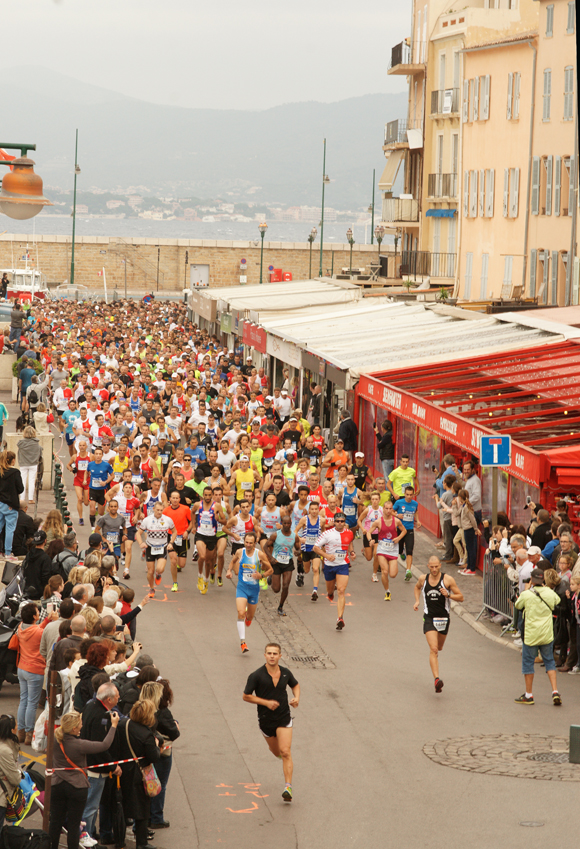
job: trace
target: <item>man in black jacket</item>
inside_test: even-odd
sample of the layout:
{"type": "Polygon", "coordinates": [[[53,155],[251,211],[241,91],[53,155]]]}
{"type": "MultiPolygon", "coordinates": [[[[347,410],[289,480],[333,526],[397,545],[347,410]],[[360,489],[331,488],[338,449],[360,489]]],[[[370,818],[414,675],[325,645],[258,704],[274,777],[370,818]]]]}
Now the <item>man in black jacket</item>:
{"type": "Polygon", "coordinates": [[[23,563],[24,585],[28,596],[33,599],[41,599],[49,579],[53,573],[51,561],[49,557],[44,550],[47,537],[44,531],[38,529],[32,538],[33,546],[29,551],[23,563]]]}
{"type": "MultiPolygon", "coordinates": [[[[103,742],[111,726],[110,712],[114,710],[119,700],[119,693],[114,683],[110,682],[100,686],[95,698],[88,701],[83,711],[81,737],[87,740],[103,742]]],[[[121,769],[118,764],[113,770],[110,766],[95,770],[91,769],[92,765],[116,760],[117,748],[115,739],[114,747],[94,755],[87,754],[89,790],[82,820],[86,822],[86,829],[91,838],[96,839],[96,820],[108,773],[112,772],[114,776],[121,775],[121,769]]],[[[101,837],[106,838],[105,843],[114,843],[114,839],[109,839],[112,835],[112,825],[110,817],[110,807],[107,811],[107,806],[101,806],[100,819],[101,837]]],[[[99,844],[93,848],[98,849],[99,844]]]]}
{"type": "Polygon", "coordinates": [[[543,550],[552,539],[550,513],[544,509],[539,509],[537,513],[537,519],[538,523],[532,535],[531,544],[538,547],[543,550]]]}
{"type": "MultiPolygon", "coordinates": [[[[38,522],[36,522],[27,514],[28,506],[27,501],[21,501],[15,530],[13,540],[13,554],[18,557],[24,557],[28,552],[28,547],[25,542],[32,538],[37,530],[38,522]]],[[[5,531],[3,531],[1,536],[3,541],[5,531]]]]}
{"type": "Polygon", "coordinates": [[[352,462],[352,453],[356,451],[358,446],[358,429],[355,423],[352,419],[348,410],[344,408],[341,412],[341,421],[338,432],[338,439],[342,440],[344,444],[344,448],[349,454],[349,458],[352,462]]]}

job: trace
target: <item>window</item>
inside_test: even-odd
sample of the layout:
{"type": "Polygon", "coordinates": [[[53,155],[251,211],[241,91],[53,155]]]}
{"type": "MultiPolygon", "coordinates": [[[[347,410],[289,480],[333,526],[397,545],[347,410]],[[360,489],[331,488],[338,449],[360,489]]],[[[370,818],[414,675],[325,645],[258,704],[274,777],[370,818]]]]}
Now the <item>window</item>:
{"type": "Polygon", "coordinates": [[[510,171],[509,200],[509,217],[514,218],[518,217],[519,199],[519,186],[520,168],[512,168],[510,171]]]}
{"type": "Polygon", "coordinates": [[[568,12],[566,34],[573,34],[575,31],[575,2],[568,2],[568,12]]]}
{"type": "Polygon", "coordinates": [[[473,103],[474,119],[475,121],[479,120],[480,112],[480,78],[475,76],[474,81],[474,105],[473,103]]]}
{"type": "Polygon", "coordinates": [[[538,303],[542,298],[541,302],[547,305],[548,286],[549,276],[550,254],[548,250],[540,250],[538,253],[538,259],[542,267],[542,280],[540,288],[538,292],[538,303]]]}
{"type": "Polygon", "coordinates": [[[550,122],[551,100],[551,69],[545,69],[543,73],[543,116],[542,118],[543,122],[550,122]]]}
{"type": "Polygon", "coordinates": [[[437,174],[443,174],[443,135],[439,134],[437,137],[437,174]]]}
{"type": "Polygon", "coordinates": [[[554,213],[555,217],[560,215],[561,190],[562,172],[562,158],[556,155],[554,165],[554,192],[553,197],[554,213]]]}
{"type": "Polygon", "coordinates": [[[443,91],[446,87],[446,52],[440,52],[439,57],[439,89],[443,91]]]}
{"type": "Polygon", "coordinates": [[[469,251],[466,255],[465,271],[464,286],[465,291],[464,293],[466,299],[470,299],[471,295],[472,272],[473,264],[473,253],[469,251]]]}
{"type": "Polygon", "coordinates": [[[490,100],[490,75],[487,75],[481,78],[481,101],[480,120],[489,120],[490,100]]]}
{"type": "Polygon", "coordinates": [[[474,79],[469,79],[469,121],[472,122],[477,119],[474,117],[474,79]]]}
{"type": "Polygon", "coordinates": [[[482,169],[479,173],[479,217],[485,217],[485,176],[486,172],[482,169]]]}
{"type": "Polygon", "coordinates": [[[553,37],[554,4],[546,5],[546,29],[545,33],[546,37],[553,37]]]}
{"type": "Polygon", "coordinates": [[[503,205],[503,217],[507,217],[509,210],[509,195],[510,173],[510,169],[505,167],[504,172],[504,182],[503,205]]]}
{"type": "Polygon", "coordinates": [[[574,101],[574,70],[573,66],[567,66],[564,70],[564,115],[563,117],[565,121],[570,121],[573,119],[574,101]]]}
{"type": "Polygon", "coordinates": [[[453,52],[453,89],[459,89],[460,83],[460,54],[458,50],[453,52]]]}
{"type": "Polygon", "coordinates": [[[493,217],[494,211],[494,178],[495,172],[493,168],[486,171],[486,208],[485,213],[486,217],[493,217]]]}
{"type": "Polygon", "coordinates": [[[513,87],[513,99],[512,118],[515,120],[519,119],[519,109],[520,91],[521,75],[519,71],[514,74],[513,87]]]}
{"type": "Polygon", "coordinates": [[[537,255],[538,253],[536,249],[532,249],[530,252],[530,297],[535,297],[536,293],[536,286],[537,264],[537,255]]]}
{"type": "Polygon", "coordinates": [[[551,305],[557,305],[558,301],[558,272],[559,258],[558,251],[553,251],[552,253],[551,296],[551,305]]]}
{"type": "Polygon", "coordinates": [[[477,169],[470,172],[470,190],[469,213],[470,217],[474,218],[477,217],[477,193],[478,173],[477,169]]]}
{"type": "Polygon", "coordinates": [[[464,80],[463,85],[463,98],[462,119],[463,123],[467,123],[469,119],[469,88],[470,84],[469,80],[464,80]]]}
{"type": "MultiPolygon", "coordinates": [[[[451,153],[451,173],[457,176],[458,172],[458,158],[459,136],[458,134],[452,134],[451,153]]],[[[457,180],[456,176],[453,178],[455,183],[457,180]]]]}
{"type": "Polygon", "coordinates": [[[463,197],[463,212],[464,218],[469,217],[469,182],[470,172],[465,170],[464,174],[463,197]]]}
{"type": "Polygon", "coordinates": [[[480,293],[480,300],[485,300],[487,297],[488,269],[489,265],[489,254],[483,252],[481,259],[480,293]]]}
{"type": "Polygon", "coordinates": [[[531,203],[531,211],[533,215],[539,215],[540,184],[540,157],[533,157],[532,170],[532,180],[531,203]]]}
{"type": "Polygon", "coordinates": [[[545,192],[544,199],[543,214],[548,215],[552,215],[552,202],[553,180],[553,156],[548,156],[543,159],[543,161],[545,172],[545,192]]]}
{"type": "Polygon", "coordinates": [[[514,73],[508,73],[508,84],[507,101],[507,105],[506,116],[508,120],[512,120],[513,102],[513,83],[514,73]]]}
{"type": "Polygon", "coordinates": [[[504,261],[504,274],[501,294],[502,298],[511,298],[512,290],[512,280],[513,260],[513,256],[505,256],[504,261]]]}

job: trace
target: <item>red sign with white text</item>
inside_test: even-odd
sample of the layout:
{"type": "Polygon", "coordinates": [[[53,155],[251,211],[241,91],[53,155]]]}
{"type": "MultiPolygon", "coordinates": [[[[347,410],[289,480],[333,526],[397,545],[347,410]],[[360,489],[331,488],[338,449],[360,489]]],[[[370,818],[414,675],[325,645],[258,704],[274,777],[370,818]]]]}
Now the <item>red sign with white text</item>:
{"type": "Polygon", "coordinates": [[[245,321],[243,327],[243,335],[242,340],[244,344],[263,354],[266,354],[266,331],[262,328],[247,321],[245,321]]]}
{"type": "MultiPolygon", "coordinates": [[[[363,375],[360,379],[356,389],[357,394],[380,408],[386,409],[403,418],[421,426],[467,451],[479,456],[481,435],[495,434],[492,430],[479,425],[475,426],[455,414],[443,410],[431,403],[393,386],[363,375]]],[[[512,440],[512,464],[504,469],[516,478],[539,487],[541,480],[542,456],[538,453],[512,440]]]]}

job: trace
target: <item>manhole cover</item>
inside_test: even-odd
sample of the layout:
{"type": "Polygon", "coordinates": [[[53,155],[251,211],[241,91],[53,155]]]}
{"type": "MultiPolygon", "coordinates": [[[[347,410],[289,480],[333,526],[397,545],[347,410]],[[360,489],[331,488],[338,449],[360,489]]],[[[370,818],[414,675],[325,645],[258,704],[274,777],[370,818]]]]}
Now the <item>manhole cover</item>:
{"type": "Polygon", "coordinates": [[[423,748],[424,753],[432,760],[444,766],[490,775],[497,775],[540,780],[567,781],[580,782],[580,765],[569,763],[568,740],[563,737],[523,734],[496,734],[441,740],[426,744],[423,748]]]}
{"type": "Polygon", "coordinates": [[[565,752],[564,753],[550,752],[535,753],[537,754],[528,755],[528,760],[550,763],[569,763],[569,753],[565,752]]]}

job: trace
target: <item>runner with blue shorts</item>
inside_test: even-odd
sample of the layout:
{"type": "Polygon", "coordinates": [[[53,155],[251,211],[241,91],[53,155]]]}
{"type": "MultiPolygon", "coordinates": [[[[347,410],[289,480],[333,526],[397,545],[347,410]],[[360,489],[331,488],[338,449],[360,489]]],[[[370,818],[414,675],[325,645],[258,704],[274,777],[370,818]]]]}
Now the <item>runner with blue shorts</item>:
{"type": "Polygon", "coordinates": [[[242,654],[249,651],[245,639],[245,629],[251,625],[259,599],[260,585],[260,579],[267,577],[274,572],[266,555],[260,550],[256,548],[256,532],[249,531],[245,534],[244,547],[236,552],[229,565],[225,578],[232,579],[232,571],[238,575],[238,581],[236,591],[237,626],[242,654]]]}
{"type": "Polygon", "coordinates": [[[336,512],[334,519],[334,527],[322,532],[312,550],[323,559],[323,567],[329,601],[333,602],[335,589],[338,593],[337,606],[337,619],[336,630],[341,631],[344,627],[345,593],[349,577],[350,560],[355,559],[353,544],[354,535],[346,526],[346,519],[344,513],[336,512]]]}

